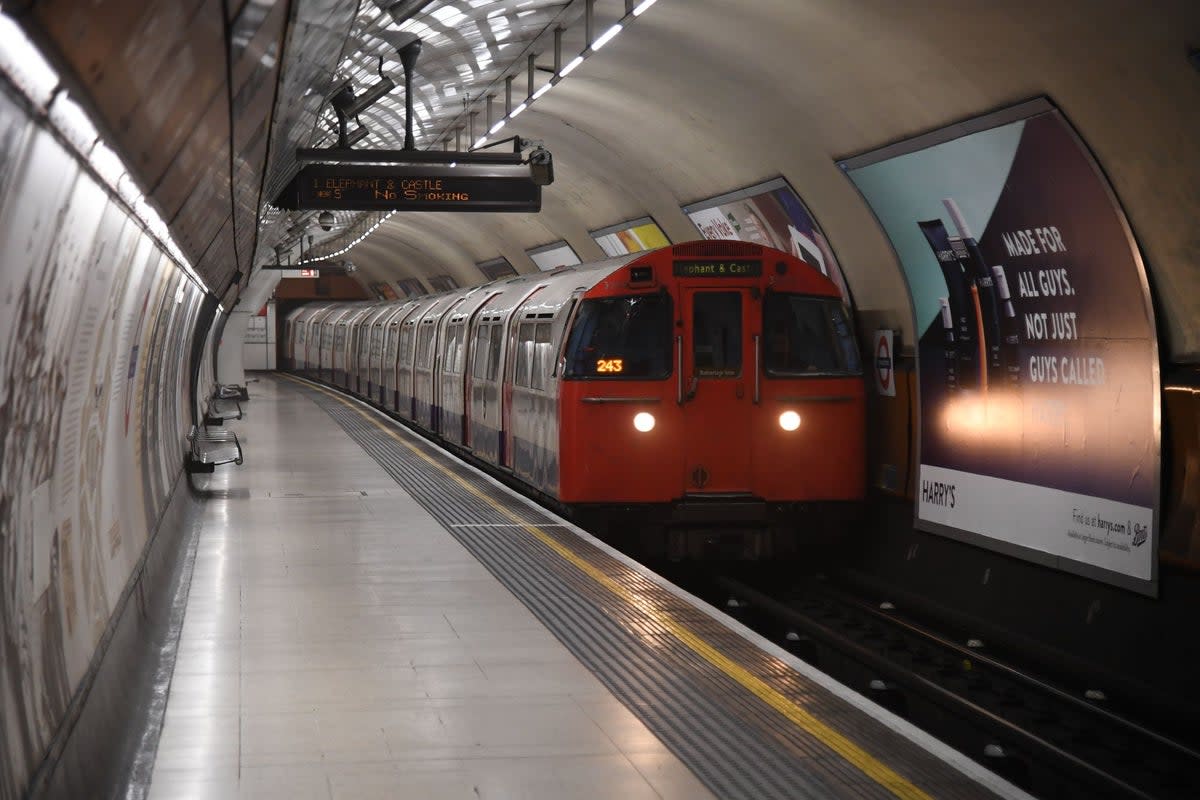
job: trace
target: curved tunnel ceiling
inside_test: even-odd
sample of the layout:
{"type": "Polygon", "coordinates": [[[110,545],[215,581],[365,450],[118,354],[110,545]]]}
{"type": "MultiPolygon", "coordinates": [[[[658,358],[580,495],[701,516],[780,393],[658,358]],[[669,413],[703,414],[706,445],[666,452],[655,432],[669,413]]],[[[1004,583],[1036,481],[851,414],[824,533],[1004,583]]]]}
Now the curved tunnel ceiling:
{"type": "MultiPolygon", "coordinates": [[[[675,242],[697,236],[679,206],[778,176],[788,178],[823,226],[847,274],[858,307],[875,321],[900,328],[913,341],[905,288],[894,253],[871,213],[834,161],[1034,97],[1046,95],[1070,118],[1106,172],[1142,248],[1158,305],[1165,354],[1176,360],[1200,360],[1200,190],[1200,75],[1188,65],[1186,45],[1200,43],[1200,5],[1190,0],[1162,0],[1150,14],[1139,2],[1034,2],[895,5],[874,0],[770,0],[733,4],[717,0],[661,0],[500,133],[542,139],[555,156],[556,182],[544,190],[542,214],[414,214],[394,216],[348,254],[366,282],[448,274],[462,285],[483,281],[474,264],[503,254],[520,272],[535,270],[524,251],[562,238],[585,260],[603,256],[587,231],[649,214],[675,242]]],[[[417,68],[418,148],[440,147],[439,133],[450,138],[463,117],[462,96],[496,92],[496,118],[503,114],[503,75],[514,75],[514,105],[525,96],[526,43],[537,40],[538,65],[553,64],[552,27],[559,21],[571,24],[564,38],[563,62],[583,49],[583,4],[512,0],[415,3],[423,9],[404,24],[392,25],[380,2],[362,2],[357,21],[348,24],[340,71],[354,73],[359,90],[374,80],[379,47],[404,33],[438,31],[438,47],[427,43],[417,68]],[[479,32],[501,17],[509,20],[509,47],[499,50],[479,32]],[[477,54],[482,48],[492,59],[482,65],[477,54]]],[[[398,87],[384,102],[394,110],[364,115],[372,146],[399,147],[403,137],[403,89],[398,87]]],[[[307,132],[293,126],[289,148],[327,142],[330,127],[313,112],[307,132]]],[[[624,0],[596,0],[597,34],[624,13],[624,0]]],[[[334,4],[300,0],[295,18],[334,4]]],[[[284,158],[276,147],[270,171],[277,181],[284,158]]],[[[385,71],[402,83],[398,64],[385,62],[385,71]]],[[[476,132],[483,134],[484,105],[480,105],[476,132]]],[[[293,101],[281,92],[278,109],[293,101]]]]}
{"type": "MultiPolygon", "coordinates": [[[[380,243],[350,253],[367,278],[450,273],[466,283],[480,278],[471,261],[504,255],[520,270],[532,269],[526,249],[564,238],[586,259],[599,254],[586,231],[650,214],[676,242],[695,234],[678,205],[782,175],[798,190],[825,229],[847,273],[864,322],[906,327],[908,313],[893,253],[861,200],[833,165],[833,161],[1039,95],[1048,95],[1076,126],[1111,180],[1145,256],[1169,360],[1200,361],[1200,235],[1196,231],[1200,78],[1188,65],[1187,48],[1200,44],[1200,5],[1189,0],[1161,0],[1151,12],[1129,0],[987,3],[979,0],[898,10],[877,0],[762,0],[734,5],[709,0],[662,0],[504,131],[544,138],[555,155],[559,182],[546,191],[546,211],[539,215],[449,216],[454,248],[433,248],[447,228],[426,214],[391,220],[374,233],[380,243]]],[[[538,0],[243,0],[225,5],[207,0],[183,10],[170,0],[132,6],[109,0],[84,8],[63,0],[6,5],[75,78],[69,91],[91,106],[99,124],[208,286],[227,303],[240,291],[249,267],[273,260],[275,243],[298,243],[297,220],[265,205],[295,172],[295,147],[317,144],[328,134],[326,99],[346,72],[375,73],[379,46],[419,30],[430,38],[417,71],[417,90],[428,102],[422,147],[436,147],[435,133],[452,136],[462,115],[460,97],[502,92],[506,73],[522,88],[527,48],[552,67],[553,27],[565,23],[564,59],[583,48],[582,0],[554,4],[538,0]],[[385,8],[416,16],[393,25],[385,8]],[[150,75],[155,91],[130,93],[129,87],[146,86],[150,75]],[[218,58],[225,16],[226,59],[218,58]],[[455,79],[438,90],[438,75],[455,79]]],[[[400,143],[402,89],[386,99],[393,111],[363,114],[380,144],[400,143]]],[[[598,32],[625,10],[624,0],[596,0],[598,32]]],[[[342,218],[328,235],[353,240],[342,218]]],[[[310,229],[320,254],[324,232],[310,229]]]]}

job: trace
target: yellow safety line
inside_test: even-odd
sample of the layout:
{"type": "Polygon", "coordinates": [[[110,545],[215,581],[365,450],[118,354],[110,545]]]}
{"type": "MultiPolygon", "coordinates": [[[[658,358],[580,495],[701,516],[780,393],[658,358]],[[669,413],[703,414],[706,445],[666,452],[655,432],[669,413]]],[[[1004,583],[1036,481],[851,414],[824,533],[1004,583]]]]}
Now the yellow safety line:
{"type": "MultiPolygon", "coordinates": [[[[467,490],[516,523],[590,577],[623,600],[642,609],[671,632],[677,639],[722,672],[743,686],[806,732],[810,734],[880,785],[903,800],[932,800],[931,796],[814,715],[799,706],[769,684],[723,654],[687,627],[665,613],[645,608],[644,604],[637,603],[626,589],[594,565],[578,555],[537,526],[523,520],[507,508],[448,469],[372,415],[338,393],[305,381],[306,385],[335,399],[361,416],[387,435],[467,490]]],[[[301,382],[293,376],[283,375],[291,380],[301,382]]]]}

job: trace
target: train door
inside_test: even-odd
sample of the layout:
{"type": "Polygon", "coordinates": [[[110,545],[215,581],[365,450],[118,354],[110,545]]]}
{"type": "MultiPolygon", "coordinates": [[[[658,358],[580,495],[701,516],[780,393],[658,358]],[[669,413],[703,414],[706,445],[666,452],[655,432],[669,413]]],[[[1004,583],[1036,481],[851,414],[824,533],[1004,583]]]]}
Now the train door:
{"type": "Polygon", "coordinates": [[[512,468],[514,444],[512,416],[513,412],[513,381],[516,359],[516,344],[521,310],[532,296],[544,288],[545,284],[539,284],[527,293],[517,305],[508,314],[503,322],[506,345],[505,349],[501,404],[501,413],[500,466],[512,468]]]}
{"type": "Polygon", "coordinates": [[[682,404],[685,432],[682,438],[685,453],[684,484],[688,493],[741,493],[751,491],[753,461],[752,424],[758,365],[754,352],[755,332],[746,322],[758,319],[757,302],[746,288],[722,287],[709,289],[682,289],[684,329],[677,345],[679,351],[682,404]]]}

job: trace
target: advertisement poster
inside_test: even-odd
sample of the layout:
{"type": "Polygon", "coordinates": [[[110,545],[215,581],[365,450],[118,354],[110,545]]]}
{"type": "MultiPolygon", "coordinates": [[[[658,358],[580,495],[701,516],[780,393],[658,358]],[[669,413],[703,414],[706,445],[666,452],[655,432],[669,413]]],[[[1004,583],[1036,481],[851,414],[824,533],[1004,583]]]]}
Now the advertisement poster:
{"type": "Polygon", "coordinates": [[[1142,591],[1154,591],[1159,471],[1159,383],[1155,326],[1142,262],[1123,215],[1098,168],[1066,120],[1048,102],[1039,100],[840,164],[872,208],[899,255],[910,291],[917,326],[921,423],[917,526],[957,536],[1035,561],[1142,591]]]}
{"type": "Polygon", "coordinates": [[[406,298],[416,297],[428,294],[428,291],[419,278],[408,278],[397,281],[396,285],[403,291],[406,298]]]}
{"type": "Polygon", "coordinates": [[[370,288],[375,295],[377,299],[386,300],[394,300],[399,297],[396,292],[389,283],[381,281],[370,284],[370,288]]]}
{"type": "Polygon", "coordinates": [[[580,259],[573,249],[565,242],[558,242],[537,248],[526,252],[541,271],[549,271],[562,266],[570,266],[580,264],[580,259]]]}
{"type": "Polygon", "coordinates": [[[505,277],[517,275],[517,273],[508,260],[503,257],[499,257],[478,264],[477,266],[481,273],[490,280],[497,280],[505,277]]]}
{"type": "Polygon", "coordinates": [[[665,234],[651,218],[644,217],[589,233],[609,257],[613,257],[666,247],[670,244],[665,234]]]}
{"type": "Polygon", "coordinates": [[[440,292],[449,291],[458,288],[458,284],[453,277],[447,274],[443,274],[430,277],[427,279],[430,286],[434,292],[440,292]]]}
{"type": "Polygon", "coordinates": [[[682,209],[706,239],[731,239],[752,242],[785,251],[810,263],[835,282],[848,303],[850,298],[841,269],[824,235],[797,194],[784,179],[780,178],[768,182],[686,206],[682,209]]]}

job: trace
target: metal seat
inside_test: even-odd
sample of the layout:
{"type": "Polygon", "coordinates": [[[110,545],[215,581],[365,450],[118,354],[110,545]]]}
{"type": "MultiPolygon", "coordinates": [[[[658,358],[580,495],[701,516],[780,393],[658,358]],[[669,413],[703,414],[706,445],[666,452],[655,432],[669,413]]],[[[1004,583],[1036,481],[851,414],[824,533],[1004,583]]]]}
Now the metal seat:
{"type": "Polygon", "coordinates": [[[194,473],[212,473],[217,465],[232,463],[239,465],[243,464],[243,454],[239,439],[235,432],[225,429],[212,429],[205,426],[193,426],[188,435],[190,450],[187,466],[188,471],[194,473]]]}
{"type": "Polygon", "coordinates": [[[240,403],[235,399],[214,396],[209,402],[204,421],[206,426],[223,424],[224,420],[235,419],[239,420],[243,418],[243,413],[240,403]]]}
{"type": "Polygon", "coordinates": [[[234,400],[245,401],[249,399],[248,392],[245,386],[235,384],[225,385],[218,384],[214,391],[214,398],[228,400],[234,400]]]}

